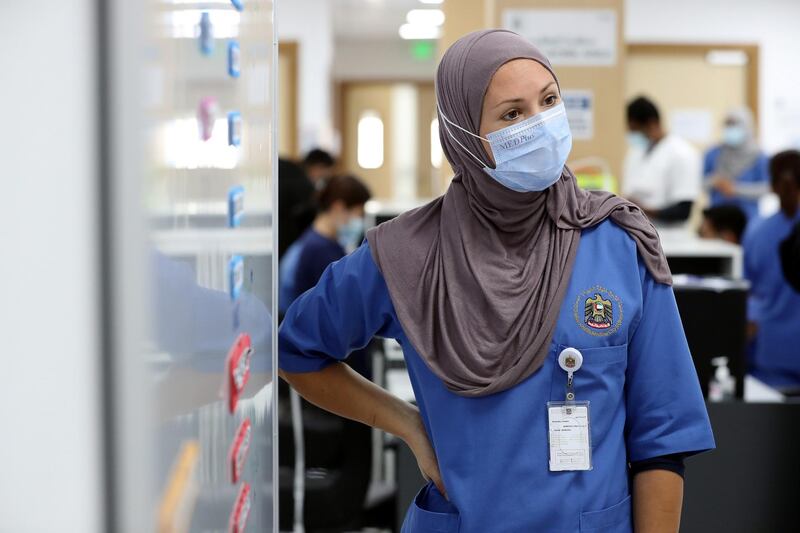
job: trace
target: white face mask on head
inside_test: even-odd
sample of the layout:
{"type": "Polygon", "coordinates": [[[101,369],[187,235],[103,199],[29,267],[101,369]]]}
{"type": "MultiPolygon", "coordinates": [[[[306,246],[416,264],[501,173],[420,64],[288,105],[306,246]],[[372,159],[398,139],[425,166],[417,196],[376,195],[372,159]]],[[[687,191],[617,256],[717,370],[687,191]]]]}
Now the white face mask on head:
{"type": "Polygon", "coordinates": [[[337,228],[337,240],[342,247],[349,253],[356,249],[359,245],[359,241],[362,237],[364,233],[365,227],[364,219],[361,217],[354,217],[349,219],[347,223],[337,228]]]}
{"type": "Polygon", "coordinates": [[[563,169],[572,146],[572,138],[563,102],[554,107],[517,123],[488,134],[486,139],[459,126],[450,120],[439,110],[448,134],[466,152],[483,165],[483,170],[490,176],[508,188],[518,192],[531,192],[546,190],[560,179],[563,169]],[[494,170],[459,142],[449,129],[448,123],[470,135],[489,143],[495,162],[494,170]]]}
{"type": "Polygon", "coordinates": [[[736,124],[724,126],[722,134],[722,140],[725,145],[732,147],[738,147],[744,144],[747,138],[748,133],[744,126],[736,124]]]}
{"type": "Polygon", "coordinates": [[[627,140],[630,147],[637,149],[643,150],[647,150],[650,146],[650,142],[646,135],[641,132],[637,131],[628,132],[627,136],[627,140]]]}

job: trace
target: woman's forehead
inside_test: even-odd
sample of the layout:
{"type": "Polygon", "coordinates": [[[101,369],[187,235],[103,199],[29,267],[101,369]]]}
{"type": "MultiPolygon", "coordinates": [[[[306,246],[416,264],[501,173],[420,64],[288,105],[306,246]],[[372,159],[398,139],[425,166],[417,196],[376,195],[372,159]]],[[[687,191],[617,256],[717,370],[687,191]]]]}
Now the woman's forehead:
{"type": "Polygon", "coordinates": [[[500,101],[509,98],[537,96],[540,92],[555,81],[553,76],[548,69],[538,62],[531,59],[515,59],[504,64],[496,71],[489,84],[486,94],[487,102],[500,101]]]}

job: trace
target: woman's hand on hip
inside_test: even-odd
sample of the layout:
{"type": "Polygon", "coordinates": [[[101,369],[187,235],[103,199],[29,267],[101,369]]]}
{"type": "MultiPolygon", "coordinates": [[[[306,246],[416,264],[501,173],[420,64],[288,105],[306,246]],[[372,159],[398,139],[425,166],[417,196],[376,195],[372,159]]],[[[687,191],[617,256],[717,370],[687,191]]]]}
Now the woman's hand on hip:
{"type": "Polygon", "coordinates": [[[403,438],[411,449],[417,459],[418,465],[423,476],[427,480],[432,481],[440,492],[447,498],[447,493],[441,475],[437,459],[423,423],[417,410],[409,423],[410,425],[409,430],[403,438]]]}
{"type": "Polygon", "coordinates": [[[280,370],[280,375],[284,379],[308,401],[321,408],[336,414],[377,428],[399,437],[408,444],[416,458],[423,476],[433,481],[442,494],[446,496],[435,453],[429,439],[417,407],[391,394],[360,375],[343,363],[334,363],[317,372],[301,373],[290,373],[280,370]]]}

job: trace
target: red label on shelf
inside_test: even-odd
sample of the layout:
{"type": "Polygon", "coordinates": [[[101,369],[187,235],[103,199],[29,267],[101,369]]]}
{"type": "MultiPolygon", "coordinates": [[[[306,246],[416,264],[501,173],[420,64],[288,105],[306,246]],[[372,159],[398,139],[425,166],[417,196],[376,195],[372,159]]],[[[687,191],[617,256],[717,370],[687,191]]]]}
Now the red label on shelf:
{"type": "Polygon", "coordinates": [[[226,361],[227,387],[229,398],[229,409],[232,414],[235,410],[241,393],[244,389],[250,376],[250,364],[253,352],[251,345],[251,339],[248,333],[242,333],[237,338],[234,344],[229,351],[226,361]]]}
{"type": "Polygon", "coordinates": [[[248,453],[251,441],[252,427],[251,423],[249,419],[245,419],[241,424],[236,433],[229,452],[229,462],[231,470],[231,479],[234,484],[238,482],[241,476],[248,453]]]}
{"type": "Polygon", "coordinates": [[[229,528],[229,533],[244,533],[251,506],[250,486],[246,483],[243,483],[235,502],[233,510],[231,514],[229,528]]]}

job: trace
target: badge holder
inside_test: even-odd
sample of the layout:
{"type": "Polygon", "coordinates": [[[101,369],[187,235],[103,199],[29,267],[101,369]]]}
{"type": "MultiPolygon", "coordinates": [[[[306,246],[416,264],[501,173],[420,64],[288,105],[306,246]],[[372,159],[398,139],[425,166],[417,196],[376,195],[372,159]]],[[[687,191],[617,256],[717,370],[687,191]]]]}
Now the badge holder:
{"type": "Polygon", "coordinates": [[[558,357],[559,366],[567,373],[566,393],[564,402],[552,401],[547,402],[548,422],[549,466],[550,471],[585,471],[592,470],[591,437],[588,401],[576,401],[573,384],[575,372],[579,370],[583,362],[582,354],[576,348],[565,348],[558,357]]]}

